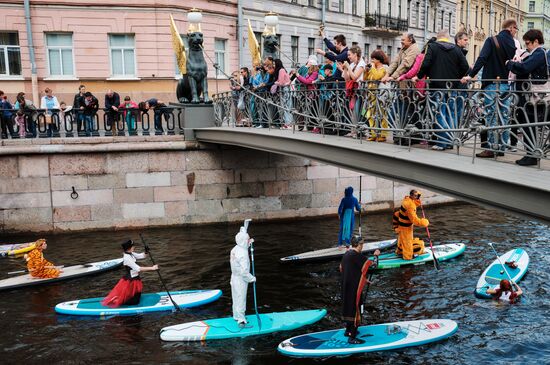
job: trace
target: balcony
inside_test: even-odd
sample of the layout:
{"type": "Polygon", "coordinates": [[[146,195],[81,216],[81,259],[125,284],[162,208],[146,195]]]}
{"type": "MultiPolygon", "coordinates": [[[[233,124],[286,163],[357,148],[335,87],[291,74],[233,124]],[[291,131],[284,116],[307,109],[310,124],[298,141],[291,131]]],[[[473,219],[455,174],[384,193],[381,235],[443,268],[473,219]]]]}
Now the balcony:
{"type": "Polygon", "coordinates": [[[365,16],[365,25],[362,32],[368,32],[369,34],[386,37],[393,37],[398,35],[408,30],[408,19],[402,19],[375,13],[372,14],[368,13],[365,16]]]}

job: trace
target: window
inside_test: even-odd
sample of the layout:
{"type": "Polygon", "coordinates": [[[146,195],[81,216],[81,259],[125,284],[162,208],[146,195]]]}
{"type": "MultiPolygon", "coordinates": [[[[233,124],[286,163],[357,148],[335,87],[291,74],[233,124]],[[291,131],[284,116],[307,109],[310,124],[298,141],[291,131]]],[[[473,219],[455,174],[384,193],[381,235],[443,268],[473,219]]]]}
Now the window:
{"type": "Polygon", "coordinates": [[[358,46],[358,42],[352,42],[352,46],[358,46]]]}
{"type": "Polygon", "coordinates": [[[220,70],[216,69],[216,78],[223,77],[223,73],[226,73],[227,68],[226,49],[227,39],[221,39],[215,38],[215,61],[218,65],[219,69],[220,70]]]}
{"type": "Polygon", "coordinates": [[[389,1],[388,4],[388,11],[387,15],[391,17],[392,13],[392,8],[391,1],[389,1]]]}
{"type": "Polygon", "coordinates": [[[402,5],[401,0],[399,0],[398,7],[398,12],[397,16],[398,18],[402,18],[402,5]]]}
{"type": "Polygon", "coordinates": [[[308,6],[313,7],[315,7],[315,0],[308,0],[308,6]]]}
{"type": "Polygon", "coordinates": [[[291,52],[293,63],[295,63],[299,62],[299,37],[297,36],[291,36],[291,52]]]}
{"type": "Polygon", "coordinates": [[[392,46],[389,46],[388,44],[387,49],[387,53],[388,59],[391,59],[392,57],[392,46]]]}
{"type": "Polygon", "coordinates": [[[74,74],[73,52],[72,43],[72,33],[47,33],[46,38],[47,54],[49,69],[49,75],[54,76],[73,76],[74,74]]]}
{"type": "Polygon", "coordinates": [[[308,38],[308,56],[311,55],[315,55],[315,38],[308,38]]]}
{"type": "Polygon", "coordinates": [[[534,22],[528,22],[527,25],[527,29],[529,30],[534,28],[534,22]]]}
{"type": "Polygon", "coordinates": [[[369,0],[365,0],[365,13],[371,13],[369,12],[370,6],[370,2],[369,0]]]}
{"type": "Polygon", "coordinates": [[[291,0],[292,5],[293,4],[297,4],[299,2],[296,0],[291,0]]]}
{"type": "MultiPolygon", "coordinates": [[[[416,21],[417,27],[420,27],[420,2],[416,2],[416,21]]],[[[427,17],[427,14],[426,15],[427,17]]]]}
{"type": "Polygon", "coordinates": [[[357,15],[357,0],[352,0],[352,13],[353,15],[357,15]]]}
{"type": "Polygon", "coordinates": [[[535,12],[535,1],[529,1],[529,12],[535,12]]]}
{"type": "MultiPolygon", "coordinates": [[[[343,13],[344,11],[344,0],[339,0],[339,12],[343,13]]],[[[330,0],[326,0],[324,1],[328,1],[330,0]]]]}
{"type": "Polygon", "coordinates": [[[437,16],[437,10],[435,7],[433,13],[433,27],[432,31],[435,32],[436,32],[437,16]]]}
{"type": "Polygon", "coordinates": [[[382,49],[382,46],[381,45],[377,45],[377,48],[375,49],[380,50],[382,49]]]}
{"type": "Polygon", "coordinates": [[[478,25],[478,6],[476,6],[475,17],[475,27],[479,26],[478,25]]]}
{"type": "MultiPolygon", "coordinates": [[[[481,16],[480,19],[480,28],[483,29],[483,18],[485,17],[481,16]]],[[[482,16],[484,13],[484,9],[482,6],[481,11],[482,16]]]]}
{"type": "MultiPolygon", "coordinates": [[[[189,54],[189,46],[187,34],[180,34],[180,36],[182,39],[185,50],[187,55],[189,54]]],[[[177,62],[177,59],[174,54],[175,73],[176,77],[180,77],[181,75],[177,62]]]]}
{"type": "Polygon", "coordinates": [[[367,57],[367,59],[370,59],[370,45],[369,43],[365,43],[364,45],[365,57],[367,57]]]}
{"type": "Polygon", "coordinates": [[[134,35],[130,34],[111,34],[109,37],[109,41],[111,60],[111,72],[112,76],[136,76],[135,63],[135,58],[134,35]]]}
{"type": "Polygon", "coordinates": [[[452,12],[449,13],[448,25],[448,29],[451,34],[454,33],[451,28],[452,28],[452,12]]]}
{"type": "MultiPolygon", "coordinates": [[[[441,12],[441,29],[445,28],[444,27],[444,17],[445,13],[443,9],[441,12]]],[[[450,28],[449,31],[450,33],[450,28]]]]}
{"type": "Polygon", "coordinates": [[[408,0],[407,3],[407,13],[405,19],[409,19],[410,18],[411,4],[411,0],[408,0]]]}
{"type": "Polygon", "coordinates": [[[320,1],[324,1],[326,11],[327,10],[331,9],[330,8],[330,4],[329,1],[331,0],[322,0],[320,1]]]}
{"type": "Polygon", "coordinates": [[[0,76],[13,76],[22,74],[21,59],[18,34],[17,32],[0,32],[0,76]]]}

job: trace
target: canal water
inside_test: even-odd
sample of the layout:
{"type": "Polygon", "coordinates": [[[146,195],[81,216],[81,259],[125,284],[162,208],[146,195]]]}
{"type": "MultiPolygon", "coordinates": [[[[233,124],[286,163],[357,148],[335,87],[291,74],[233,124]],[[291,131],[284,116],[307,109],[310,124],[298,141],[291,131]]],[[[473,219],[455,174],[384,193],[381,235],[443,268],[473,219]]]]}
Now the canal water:
{"type": "MultiPolygon", "coordinates": [[[[279,342],[291,336],[341,327],[338,262],[282,265],[278,262],[280,257],[309,250],[329,247],[335,240],[338,224],[337,218],[282,222],[252,223],[249,230],[256,243],[257,298],[260,312],[266,312],[326,308],[329,314],[318,323],[301,329],[264,336],[205,343],[165,343],[158,338],[161,327],[190,321],[229,316],[231,307],[229,254],[238,225],[221,225],[147,230],[143,231],[170,290],[222,288],[224,295],[213,304],[179,313],[169,313],[130,317],[116,317],[104,320],[75,318],[54,314],[55,303],[74,299],[106,295],[122,275],[122,270],[47,286],[8,291],[0,293],[0,364],[60,363],[75,364],[263,364],[401,364],[550,363],[550,336],[548,330],[549,298],[550,232],[548,226],[468,205],[429,207],[426,212],[431,221],[431,234],[436,244],[463,242],[468,245],[465,254],[457,259],[441,263],[441,271],[436,271],[432,264],[377,272],[368,295],[365,318],[366,324],[428,318],[446,318],[458,321],[459,331],[448,340],[415,348],[321,360],[303,360],[284,357],[275,350],[279,342]],[[479,274],[495,258],[487,242],[493,242],[500,254],[517,246],[526,248],[531,258],[529,271],[520,284],[526,294],[520,303],[512,305],[474,298],[473,293],[479,274]]],[[[120,243],[129,238],[139,241],[138,231],[105,231],[90,233],[77,233],[47,237],[49,245],[44,255],[56,264],[98,261],[120,256],[120,243]]],[[[362,227],[368,241],[392,238],[390,213],[363,216],[362,227]]],[[[156,273],[144,273],[145,292],[162,291],[156,273]]],[[[6,272],[22,268],[23,259],[3,259],[0,263],[2,279],[6,272]]],[[[27,235],[1,239],[34,240],[37,236],[27,235]]],[[[249,289],[249,312],[253,314],[252,295],[249,289]]],[[[417,229],[417,235],[426,237],[422,229],[417,229]]]]}

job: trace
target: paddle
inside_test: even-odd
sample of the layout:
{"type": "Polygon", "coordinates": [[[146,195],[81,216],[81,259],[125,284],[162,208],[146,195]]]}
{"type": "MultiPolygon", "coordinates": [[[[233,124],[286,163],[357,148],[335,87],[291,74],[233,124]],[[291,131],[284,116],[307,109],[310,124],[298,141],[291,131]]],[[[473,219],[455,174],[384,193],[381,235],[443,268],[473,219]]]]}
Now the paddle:
{"type": "Polygon", "coordinates": [[[498,254],[494,248],[492,243],[490,242],[488,242],[488,244],[492,249],[497,258],[498,262],[499,262],[503,269],[503,271],[501,271],[501,275],[505,271],[510,281],[511,285],[510,284],[513,293],[514,291],[514,285],[516,285],[514,281],[512,279],[509,273],[506,269],[503,263],[502,263],[498,254]]]}
{"type": "MultiPolygon", "coordinates": [[[[430,233],[429,229],[426,225],[426,230],[428,238],[430,243],[430,247],[432,252],[432,254],[434,261],[434,265],[436,269],[436,270],[440,270],[440,268],[438,260],[436,256],[436,254],[433,247],[433,244],[430,233]]],[[[423,218],[426,219],[425,214],[422,203],[420,205],[421,209],[423,218]]]]}
{"type": "MultiPolygon", "coordinates": [[[[255,311],[259,327],[259,330],[261,330],[261,320],[258,311],[257,306],[256,281],[254,281],[253,284],[253,294],[255,311]]],[[[252,238],[250,241],[251,263],[251,273],[254,277],[255,275],[254,254],[254,247],[253,245],[254,241],[252,238]]],[[[246,219],[244,222],[245,231],[247,232],[248,227],[251,221],[251,219],[246,219]]]]}
{"type": "MultiPolygon", "coordinates": [[[[159,277],[159,279],[169,298],[173,305],[176,310],[177,311],[181,312],[182,310],[181,309],[176,303],[173,299],[160,273],[160,270],[157,269],[156,271],[159,277]]],[[[145,252],[148,254],[153,265],[157,265],[156,264],[152,255],[150,251],[150,249],[143,237],[141,233],[139,235],[141,239],[144,246],[145,252]]]]}
{"type": "Polygon", "coordinates": [[[360,174],[359,179],[359,203],[360,207],[359,214],[359,226],[358,230],[359,232],[359,236],[362,237],[362,229],[361,225],[362,209],[361,202],[362,184],[362,177],[360,174]]]}

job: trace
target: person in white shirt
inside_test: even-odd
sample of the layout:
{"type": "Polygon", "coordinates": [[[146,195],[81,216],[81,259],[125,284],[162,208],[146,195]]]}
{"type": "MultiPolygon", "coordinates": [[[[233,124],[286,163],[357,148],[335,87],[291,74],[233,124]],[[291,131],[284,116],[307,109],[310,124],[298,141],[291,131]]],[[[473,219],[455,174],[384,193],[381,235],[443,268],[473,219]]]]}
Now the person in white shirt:
{"type": "Polygon", "coordinates": [[[129,240],[121,245],[124,251],[123,258],[123,265],[126,271],[126,275],[122,277],[116,285],[107,296],[102,300],[102,305],[107,306],[112,308],[116,308],[122,305],[135,305],[139,304],[140,299],[143,288],[143,284],[139,275],[142,272],[158,270],[158,265],[147,267],[141,267],[135,262],[139,259],[144,259],[147,254],[145,253],[134,253],[134,244],[132,240],[129,240]]]}

